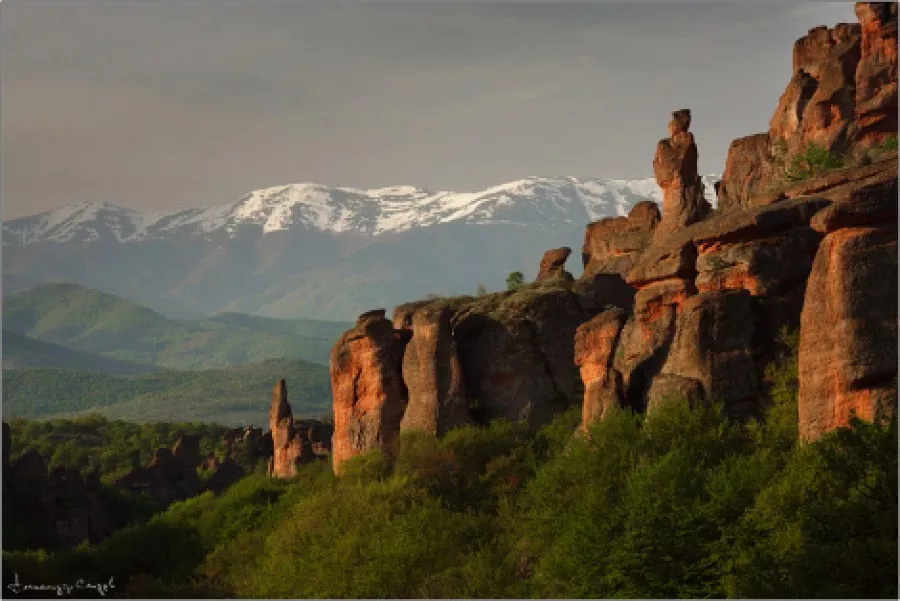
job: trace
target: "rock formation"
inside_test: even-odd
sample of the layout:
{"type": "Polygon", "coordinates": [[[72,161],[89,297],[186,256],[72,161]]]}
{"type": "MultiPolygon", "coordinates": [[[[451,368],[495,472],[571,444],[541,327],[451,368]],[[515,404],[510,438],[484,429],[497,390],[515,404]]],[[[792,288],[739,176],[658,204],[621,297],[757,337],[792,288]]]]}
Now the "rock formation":
{"type": "Polygon", "coordinates": [[[855,12],[860,23],[862,32],[860,60],[855,72],[855,118],[856,122],[855,143],[862,148],[868,148],[883,141],[887,136],[896,136],[898,125],[898,104],[897,100],[898,86],[898,6],[896,2],[873,3],[859,2],[855,6],[855,12]]]}
{"type": "Polygon", "coordinates": [[[568,276],[568,280],[573,278],[565,269],[565,264],[572,251],[570,247],[560,247],[562,248],[553,249],[546,251],[541,261],[536,279],[538,281],[568,276]]]}
{"type": "Polygon", "coordinates": [[[850,160],[897,133],[897,3],[858,3],[854,6],[860,24],[839,24],[831,29],[824,26],[815,27],[794,44],[793,76],[781,97],[771,120],[769,131],[735,140],[729,148],[722,180],[717,189],[720,210],[725,212],[752,205],[756,195],[768,196],[772,188],[783,185],[785,165],[812,144],[850,160]]]}
{"type": "Polygon", "coordinates": [[[237,481],[244,477],[245,473],[244,469],[233,459],[228,458],[222,464],[218,465],[206,485],[205,490],[212,491],[216,496],[220,494],[237,481]]]}
{"type": "Polygon", "coordinates": [[[344,460],[372,449],[381,448],[390,453],[395,451],[401,422],[407,403],[407,391],[401,375],[404,347],[404,342],[385,317],[385,311],[381,309],[362,314],[354,327],[343,334],[331,351],[330,367],[335,425],[334,437],[332,443],[333,463],[336,473],[344,460]]]}
{"type": "Polygon", "coordinates": [[[535,427],[547,423],[558,411],[582,403],[582,429],[619,407],[651,413],[672,398],[697,403],[723,402],[727,416],[739,419],[760,415],[766,400],[766,366],[783,354],[780,333],[800,329],[800,430],[806,440],[847,422],[852,412],[869,419],[895,414],[897,387],[897,155],[884,145],[862,162],[772,189],[768,186],[783,174],[784,153],[800,152],[812,143],[836,152],[871,148],[896,133],[896,7],[858,3],[859,23],[814,28],[794,46],[794,73],[766,132],[732,142],[724,176],[717,189],[721,210],[713,214],[704,198],[688,110],[674,111],[667,138],[657,144],[653,171],[664,195],[662,215],[654,202],[638,203],[627,217],[604,219],[587,225],[582,251],[585,273],[577,282],[563,276],[568,247],[546,252],[535,282],[512,292],[409,303],[397,308],[390,323],[381,310],[367,314],[335,344],[330,361],[336,418],[334,468],[350,456],[376,447],[391,452],[400,429],[422,429],[439,437],[453,425],[520,419],[535,427]]]}
{"type": "MultiPolygon", "coordinates": [[[[269,477],[290,478],[297,476],[299,468],[305,464],[328,455],[330,450],[331,429],[315,420],[294,420],[292,409],[288,401],[286,380],[282,379],[274,386],[270,411],[270,432],[273,450],[268,467],[269,477]]],[[[264,437],[255,428],[247,428],[244,432],[244,442],[251,444],[251,449],[264,446],[264,437]],[[260,440],[254,445],[253,440],[260,440]]]]}
{"type": "Polygon", "coordinates": [[[659,236],[703,219],[708,214],[710,207],[704,196],[704,186],[697,170],[698,153],[693,134],[688,131],[691,121],[691,112],[687,109],[681,109],[674,112],[668,127],[670,137],[659,141],[653,163],[655,179],[663,192],[663,206],[662,219],[654,235],[659,236]]]}
{"type": "Polygon", "coordinates": [[[627,317],[626,312],[619,308],[611,308],[578,327],[576,331],[574,345],[574,363],[579,367],[581,380],[584,384],[584,396],[582,410],[582,427],[603,418],[611,408],[623,406],[621,374],[613,368],[613,357],[619,335],[627,317]]]}
{"type": "Polygon", "coordinates": [[[586,228],[582,252],[584,271],[586,275],[599,274],[615,274],[623,276],[632,268],[639,255],[648,247],[652,239],[653,232],[660,221],[661,215],[657,204],[652,201],[642,201],[633,206],[627,217],[609,217],[590,223],[586,228]]]}
{"type": "Polygon", "coordinates": [[[896,412],[897,386],[897,271],[898,267],[897,234],[897,176],[892,181],[861,188],[845,202],[836,203],[816,215],[812,223],[813,228],[826,234],[817,252],[807,286],[801,321],[799,361],[799,407],[800,435],[807,440],[813,440],[833,428],[847,425],[852,414],[864,419],[887,418],[896,412]]]}
{"type": "Polygon", "coordinates": [[[437,304],[425,307],[413,314],[411,322],[412,334],[404,353],[402,365],[402,378],[408,390],[408,404],[400,424],[401,431],[418,429],[440,437],[451,428],[472,422],[468,410],[461,366],[456,344],[452,337],[451,324],[453,310],[447,305],[437,304]]]}
{"type": "MultiPolygon", "coordinates": [[[[549,277],[516,290],[478,297],[420,301],[397,306],[389,323],[382,310],[361,316],[356,326],[344,334],[332,350],[331,367],[335,419],[333,463],[337,472],[344,459],[377,447],[391,453],[400,431],[416,429],[440,436],[453,427],[468,423],[486,423],[496,419],[524,420],[536,427],[547,422],[559,411],[582,402],[582,387],[575,362],[573,341],[577,327],[610,306],[631,307],[634,291],[616,274],[589,274],[575,282],[565,277],[549,277]]],[[[562,266],[566,248],[546,261],[541,271],[550,274],[562,266]]]]}

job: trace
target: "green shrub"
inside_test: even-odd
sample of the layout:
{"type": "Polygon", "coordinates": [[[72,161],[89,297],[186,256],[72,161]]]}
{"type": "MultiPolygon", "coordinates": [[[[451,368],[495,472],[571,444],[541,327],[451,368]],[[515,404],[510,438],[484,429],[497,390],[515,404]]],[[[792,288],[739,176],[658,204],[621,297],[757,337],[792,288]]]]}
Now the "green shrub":
{"type": "Polygon", "coordinates": [[[824,172],[844,166],[844,161],[837,155],[820,146],[810,142],[803,150],[791,156],[785,172],[786,179],[791,182],[799,182],[820,175],[824,172]]]}
{"type": "Polygon", "coordinates": [[[509,274],[506,280],[506,289],[509,291],[515,291],[524,284],[524,275],[519,271],[514,271],[509,274]]]}

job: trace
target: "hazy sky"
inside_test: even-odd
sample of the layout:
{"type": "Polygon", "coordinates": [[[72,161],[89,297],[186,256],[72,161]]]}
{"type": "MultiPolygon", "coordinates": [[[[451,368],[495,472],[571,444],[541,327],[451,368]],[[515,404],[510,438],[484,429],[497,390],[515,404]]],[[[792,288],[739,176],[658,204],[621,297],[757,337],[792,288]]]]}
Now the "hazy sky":
{"type": "Polygon", "coordinates": [[[814,25],[856,21],[852,3],[615,3],[333,2],[242,0],[7,0],[2,3],[2,168],[3,218],[8,219],[83,200],[106,201],[147,211],[229,203],[251,189],[302,181],[361,187],[407,184],[434,189],[475,189],[531,175],[571,175],[630,178],[651,176],[653,153],[674,108],[691,108],[702,172],[721,172],[730,140],[764,130],[790,77],[792,43],[814,25]]]}

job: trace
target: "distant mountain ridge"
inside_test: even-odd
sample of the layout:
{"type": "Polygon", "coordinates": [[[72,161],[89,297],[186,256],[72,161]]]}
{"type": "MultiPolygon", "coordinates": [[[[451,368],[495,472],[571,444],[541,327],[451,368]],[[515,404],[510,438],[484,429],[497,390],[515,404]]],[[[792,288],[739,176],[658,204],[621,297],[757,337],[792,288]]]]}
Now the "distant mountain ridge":
{"type": "MultiPolygon", "coordinates": [[[[43,242],[137,242],[189,235],[210,238],[225,236],[234,237],[241,228],[251,227],[265,234],[299,227],[339,233],[352,232],[369,235],[403,232],[413,228],[455,222],[478,224],[504,223],[533,227],[548,227],[559,220],[578,226],[603,217],[624,215],[639,200],[661,201],[661,192],[653,178],[631,180],[564,177],[531,177],[472,192],[430,191],[408,185],[367,190],[343,187],[329,187],[311,183],[296,183],[252,191],[229,205],[156,213],[143,213],[104,202],[79,202],[57,209],[3,223],[3,244],[20,247],[43,242]]],[[[719,176],[707,174],[704,178],[707,198],[715,205],[714,183],[719,176]]]]}
{"type": "MultiPolygon", "coordinates": [[[[599,218],[626,215],[637,202],[649,199],[659,202],[662,194],[653,178],[628,180],[557,177],[533,177],[469,193],[431,192],[407,186],[366,190],[295,184],[258,190],[227,206],[147,215],[105,203],[82,203],[3,223],[3,281],[20,290],[31,283],[68,282],[107,292],[171,316],[204,316],[232,312],[277,318],[352,321],[362,312],[379,307],[388,309],[411,298],[472,293],[482,283],[489,290],[501,289],[509,272],[520,271],[530,280],[545,250],[563,246],[581,248],[586,224],[599,218]]],[[[714,176],[704,176],[705,196],[715,206],[714,176]]],[[[576,277],[582,270],[574,258],[567,267],[576,277]]]]}

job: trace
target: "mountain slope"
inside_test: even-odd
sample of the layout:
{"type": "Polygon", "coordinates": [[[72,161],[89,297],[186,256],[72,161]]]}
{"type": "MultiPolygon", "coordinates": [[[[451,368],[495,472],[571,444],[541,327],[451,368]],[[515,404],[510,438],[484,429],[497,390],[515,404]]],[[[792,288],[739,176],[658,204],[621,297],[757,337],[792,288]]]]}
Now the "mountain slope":
{"type": "Polygon", "coordinates": [[[38,369],[5,371],[2,383],[4,420],[13,416],[37,419],[84,413],[98,413],[110,418],[132,421],[207,421],[229,425],[252,424],[262,426],[268,423],[269,398],[273,384],[280,378],[288,380],[291,403],[296,415],[318,418],[330,411],[331,399],[328,367],[299,360],[275,360],[248,365],[234,366],[223,369],[191,371],[166,371],[140,375],[122,376],[61,369],[38,369]]]}
{"type": "Polygon", "coordinates": [[[4,370],[46,368],[75,370],[122,375],[144,373],[158,369],[152,366],[127,363],[99,355],[75,350],[59,345],[38,340],[3,329],[2,334],[2,366],[4,370]]]}
{"type": "Polygon", "coordinates": [[[271,358],[305,358],[325,363],[332,344],[348,324],[315,322],[307,329],[304,322],[284,323],[279,334],[277,325],[270,323],[263,327],[252,327],[253,319],[245,319],[246,325],[237,325],[221,319],[182,321],[168,319],[151,310],[106,293],[73,284],[47,284],[6,298],[3,305],[4,327],[15,334],[123,361],[179,369],[191,369],[249,363],[271,358]]]}

